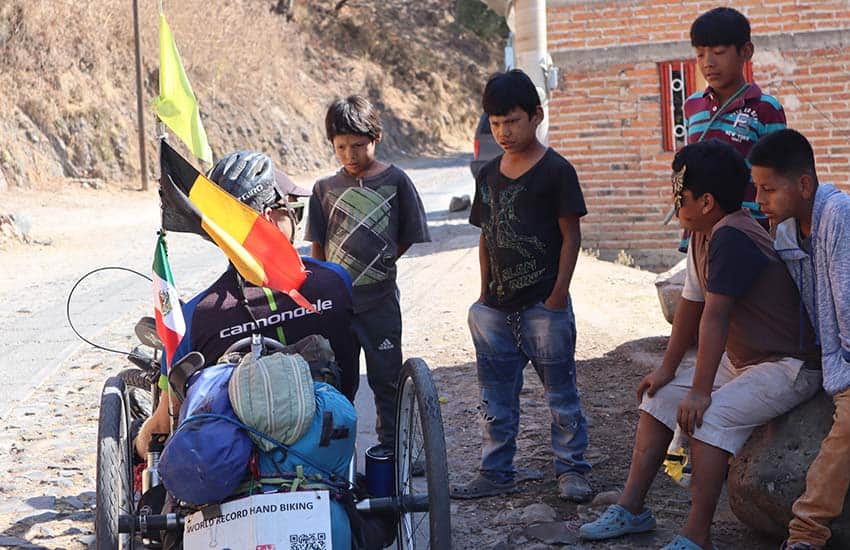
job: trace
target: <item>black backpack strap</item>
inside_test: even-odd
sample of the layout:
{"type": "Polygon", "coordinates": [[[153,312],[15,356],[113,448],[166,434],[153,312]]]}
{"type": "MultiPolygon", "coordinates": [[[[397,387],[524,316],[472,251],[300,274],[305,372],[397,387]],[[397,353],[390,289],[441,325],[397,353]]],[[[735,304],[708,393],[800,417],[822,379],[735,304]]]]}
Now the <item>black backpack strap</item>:
{"type": "Polygon", "coordinates": [[[174,392],[182,402],[185,398],[186,384],[191,377],[205,366],[205,360],[203,355],[196,351],[192,351],[171,367],[168,377],[169,384],[174,392]]]}
{"type": "Polygon", "coordinates": [[[332,411],[323,411],[322,418],[322,427],[319,445],[321,447],[326,447],[330,445],[331,440],[342,439],[348,438],[350,434],[348,427],[338,428],[334,428],[333,414],[332,411]]]}

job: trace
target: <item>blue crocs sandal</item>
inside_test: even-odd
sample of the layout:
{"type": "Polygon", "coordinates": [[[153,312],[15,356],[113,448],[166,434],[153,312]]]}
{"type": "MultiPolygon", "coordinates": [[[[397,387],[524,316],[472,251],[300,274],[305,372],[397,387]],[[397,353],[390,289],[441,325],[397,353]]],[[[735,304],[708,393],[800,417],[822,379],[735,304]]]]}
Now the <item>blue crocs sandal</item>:
{"type": "MultiPolygon", "coordinates": [[[[659,550],[703,550],[703,548],[687,538],[681,535],[677,535],[672,541],[659,550]]],[[[717,550],[717,546],[713,546],[713,550],[717,550]]]]}
{"type": "Polygon", "coordinates": [[[638,515],[634,515],[623,507],[617,504],[608,506],[604,513],[595,521],[582,525],[579,530],[580,538],[588,540],[603,540],[628,534],[645,532],[655,529],[656,521],[650,510],[646,510],[638,515]]]}

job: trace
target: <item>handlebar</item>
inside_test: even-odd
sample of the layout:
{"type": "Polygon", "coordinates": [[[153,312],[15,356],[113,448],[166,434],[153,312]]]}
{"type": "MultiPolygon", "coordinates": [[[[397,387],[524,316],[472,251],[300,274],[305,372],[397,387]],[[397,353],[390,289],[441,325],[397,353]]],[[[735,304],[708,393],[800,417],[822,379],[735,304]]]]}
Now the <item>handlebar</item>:
{"type": "Polygon", "coordinates": [[[156,358],[149,355],[137,347],[136,346],[127,356],[128,360],[136,366],[146,371],[160,371],[160,366],[156,358]]]}
{"type": "Polygon", "coordinates": [[[370,498],[361,500],[356,503],[356,509],[361,512],[399,512],[403,513],[416,512],[425,512],[429,511],[429,501],[427,495],[407,495],[400,497],[388,497],[370,498]]]}
{"type": "Polygon", "coordinates": [[[118,529],[119,533],[151,534],[160,531],[167,531],[172,532],[182,530],[185,520],[183,516],[173,513],[167,514],[131,515],[123,514],[118,517],[118,529]]]}
{"type": "Polygon", "coordinates": [[[159,349],[163,347],[162,343],[156,328],[156,322],[154,318],[147,316],[141,317],[134,327],[134,332],[141,343],[153,349],[159,349]]]}
{"type": "Polygon", "coordinates": [[[238,353],[248,351],[254,353],[255,357],[259,357],[263,351],[267,349],[274,352],[281,351],[284,349],[283,344],[270,338],[255,333],[250,336],[245,337],[233,343],[226,349],[222,355],[223,358],[232,353],[238,353]]]}
{"type": "MultiPolygon", "coordinates": [[[[175,513],[163,514],[133,515],[121,514],[118,519],[118,533],[131,533],[144,535],[162,531],[176,532],[183,529],[185,522],[185,516],[175,513]]],[[[390,497],[370,498],[361,500],[356,503],[356,510],[366,513],[391,512],[399,513],[424,512],[429,511],[429,501],[427,495],[406,496],[400,497],[390,497]]]]}

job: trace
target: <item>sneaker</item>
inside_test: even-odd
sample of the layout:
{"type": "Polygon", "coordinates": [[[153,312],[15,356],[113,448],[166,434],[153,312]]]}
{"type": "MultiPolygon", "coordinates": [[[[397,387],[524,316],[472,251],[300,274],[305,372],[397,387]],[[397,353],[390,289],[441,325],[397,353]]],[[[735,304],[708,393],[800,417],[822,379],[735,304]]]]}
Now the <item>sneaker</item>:
{"type": "Polygon", "coordinates": [[[594,493],[590,485],[583,474],[575,472],[568,472],[558,476],[559,497],[563,500],[579,503],[587,502],[591,499],[594,493]]]}
{"type": "Polygon", "coordinates": [[[512,480],[501,484],[479,475],[475,478],[466,484],[454,484],[450,486],[450,494],[451,498],[460,499],[474,499],[486,497],[503,495],[517,492],[516,483],[512,480]]]}

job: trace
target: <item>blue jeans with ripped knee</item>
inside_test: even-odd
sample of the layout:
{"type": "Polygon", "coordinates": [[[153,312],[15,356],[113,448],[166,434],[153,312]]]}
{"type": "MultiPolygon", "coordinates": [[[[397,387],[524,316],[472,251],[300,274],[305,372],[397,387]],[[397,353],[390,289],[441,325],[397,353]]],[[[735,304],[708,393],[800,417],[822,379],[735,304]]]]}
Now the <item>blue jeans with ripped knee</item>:
{"type": "Polygon", "coordinates": [[[470,307],[468,321],[476,351],[481,403],[479,407],[484,423],[480,472],[486,478],[501,483],[513,480],[515,473],[513,462],[519,425],[519,396],[523,381],[523,370],[530,360],[542,382],[551,414],[551,442],[556,476],[569,472],[584,474],[591,469],[583,457],[588,441],[586,421],[581,410],[574,359],[576,328],[570,301],[564,310],[552,310],[539,303],[521,311],[509,312],[498,310],[477,302],[470,307]]]}

